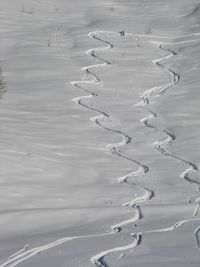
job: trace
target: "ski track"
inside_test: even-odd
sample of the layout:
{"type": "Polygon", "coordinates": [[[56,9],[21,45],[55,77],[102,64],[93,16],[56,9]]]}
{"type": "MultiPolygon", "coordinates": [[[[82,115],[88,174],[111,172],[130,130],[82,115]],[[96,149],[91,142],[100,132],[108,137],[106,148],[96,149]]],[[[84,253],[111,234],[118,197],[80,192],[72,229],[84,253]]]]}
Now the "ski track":
{"type": "MultiPolygon", "coordinates": [[[[100,38],[99,35],[119,35],[119,33],[108,31],[99,30],[99,31],[89,33],[89,37],[93,38],[100,42],[106,44],[106,47],[100,47],[87,50],[86,54],[95,58],[103,63],[100,63],[83,67],[82,70],[85,71],[85,77],[92,76],[92,80],[71,81],[71,84],[89,94],[90,95],[81,96],[73,99],[74,102],[87,109],[97,113],[99,115],[89,118],[94,122],[101,127],[116,134],[120,134],[122,137],[122,141],[118,143],[108,145],[107,147],[113,154],[130,161],[138,165],[139,169],[117,179],[119,183],[126,183],[130,186],[141,189],[141,186],[129,182],[129,178],[145,174],[149,171],[148,167],[131,158],[122,154],[122,152],[118,149],[128,144],[132,141],[132,138],[122,131],[109,128],[103,125],[101,121],[102,121],[111,117],[105,112],[84,103],[83,100],[98,96],[98,94],[84,87],[83,85],[91,84],[98,86],[102,86],[102,83],[96,74],[90,70],[93,68],[106,67],[113,64],[109,61],[105,60],[96,53],[103,52],[114,47],[112,43],[100,38]]],[[[64,237],[41,246],[29,249],[29,245],[25,245],[21,250],[8,257],[6,261],[0,264],[0,267],[14,267],[40,253],[70,241],[89,238],[95,238],[112,235],[121,231],[123,227],[129,224],[134,224],[137,220],[141,219],[143,215],[139,204],[151,200],[154,196],[154,192],[146,188],[142,187],[144,191],[144,195],[135,198],[123,204],[123,206],[129,206],[134,208],[135,213],[134,217],[111,226],[111,231],[103,233],[81,236],[64,237]]],[[[109,254],[122,251],[137,247],[142,242],[142,235],[150,233],[157,233],[173,231],[187,223],[200,221],[197,217],[196,219],[191,219],[179,221],[169,227],[141,232],[137,232],[129,234],[134,238],[132,243],[125,246],[112,248],[101,252],[91,257],[91,261],[95,266],[104,267],[109,267],[103,258],[109,254]]],[[[174,71],[162,64],[162,61],[176,55],[175,51],[165,48],[162,43],[151,41],[164,51],[170,52],[170,55],[164,56],[161,58],[153,61],[157,66],[168,70],[172,76],[172,80],[167,86],[158,86],[145,91],[141,97],[141,102],[137,104],[138,107],[143,108],[150,103],[150,98],[164,94],[170,88],[178,83],[180,76],[174,71]]],[[[180,176],[190,183],[195,183],[200,185],[200,183],[189,177],[189,173],[192,171],[198,171],[199,169],[197,165],[189,161],[185,160],[169,151],[166,147],[176,139],[175,135],[167,130],[162,130],[168,137],[162,141],[157,141],[153,144],[154,148],[164,155],[172,157],[189,165],[189,168],[184,171],[180,176]]],[[[174,39],[170,36],[166,36],[126,33],[126,36],[132,36],[136,38],[145,38],[166,39],[165,45],[182,44],[199,41],[199,38],[186,40],[182,40],[175,42],[170,42],[167,40],[174,39]]],[[[150,110],[147,111],[151,114],[140,120],[144,125],[150,129],[159,130],[159,128],[149,122],[153,118],[157,117],[157,113],[150,110]]],[[[194,231],[197,247],[200,248],[200,226],[194,231]]],[[[188,35],[177,36],[176,39],[181,39],[195,37],[199,37],[200,33],[186,34],[188,35]]],[[[196,199],[197,206],[193,215],[196,216],[198,212],[200,204],[200,198],[196,199]]],[[[56,28],[55,40],[58,44],[57,36],[58,28],[56,28]]],[[[64,50],[59,46],[61,52],[65,58],[64,50]]]]}
{"type": "MultiPolygon", "coordinates": [[[[159,127],[149,122],[153,118],[157,117],[157,113],[144,108],[149,105],[152,97],[160,96],[167,92],[170,88],[174,86],[178,83],[180,79],[180,75],[164,64],[163,62],[171,58],[172,57],[177,55],[177,53],[171,49],[165,48],[163,44],[155,41],[151,41],[149,42],[155,45],[163,51],[170,53],[162,57],[153,61],[154,64],[163,69],[168,71],[171,75],[171,80],[169,84],[161,86],[156,86],[145,91],[141,96],[141,102],[135,105],[144,109],[151,114],[141,119],[141,122],[148,128],[152,129],[156,131],[162,131],[167,137],[167,138],[161,141],[157,141],[153,143],[153,147],[158,151],[164,155],[175,159],[190,166],[182,174],[181,172],[180,178],[185,179],[187,182],[195,184],[200,186],[200,182],[191,178],[189,175],[192,172],[198,172],[199,168],[197,164],[183,158],[170,151],[168,148],[169,144],[170,146],[176,138],[176,135],[168,130],[164,129],[165,130],[160,130],[159,127]]],[[[198,248],[200,248],[200,227],[194,232],[198,248]]],[[[193,216],[197,216],[200,206],[200,198],[197,198],[195,202],[196,202],[196,207],[194,211],[193,216]]]]}
{"type": "Polygon", "coordinates": [[[29,249],[28,248],[29,246],[27,245],[21,250],[20,251],[15,253],[8,258],[5,262],[0,265],[0,267],[13,267],[18,265],[23,262],[40,253],[48,250],[55,247],[67,242],[79,239],[92,238],[107,236],[113,233],[109,232],[108,233],[80,236],[64,237],[55,241],[49,243],[41,246],[29,249]]]}
{"type": "MultiPolygon", "coordinates": [[[[108,143],[107,148],[112,154],[132,162],[138,166],[138,170],[132,172],[122,177],[118,178],[118,183],[125,183],[132,187],[141,189],[145,192],[143,195],[135,198],[123,204],[126,208],[128,206],[134,209],[135,213],[134,217],[111,226],[111,233],[120,232],[124,226],[132,224],[143,217],[141,209],[138,204],[151,200],[154,194],[151,190],[129,182],[129,178],[136,176],[142,175],[148,172],[149,168],[136,160],[129,157],[123,154],[119,149],[132,142],[132,138],[122,130],[116,130],[111,128],[104,125],[103,120],[111,118],[108,114],[87,104],[86,105],[82,100],[87,99],[98,96],[95,92],[89,90],[82,85],[86,84],[90,84],[92,83],[97,86],[103,85],[100,79],[91,69],[101,67],[105,67],[113,64],[109,61],[105,60],[96,53],[103,52],[109,49],[111,49],[115,46],[110,42],[105,40],[99,35],[104,35],[109,32],[99,31],[91,32],[88,36],[106,45],[107,46],[101,47],[93,48],[86,51],[86,54],[92,57],[101,61],[102,63],[95,64],[84,67],[81,69],[86,72],[83,80],[70,82],[71,84],[83,90],[90,94],[85,96],[81,96],[73,99],[76,103],[94,112],[98,113],[98,115],[90,118],[91,122],[92,121],[105,130],[117,134],[121,135],[122,141],[117,143],[109,144],[108,143]],[[85,80],[88,76],[92,76],[92,80],[85,80]]],[[[137,246],[140,242],[139,236],[135,236],[133,242],[129,245],[120,247],[112,248],[108,250],[103,251],[91,257],[91,261],[94,265],[99,266],[106,267],[108,266],[104,259],[106,255],[119,251],[123,251],[137,246]]],[[[117,36],[119,33],[111,33],[117,36]]]]}
{"type": "MultiPolygon", "coordinates": [[[[80,239],[93,238],[97,238],[105,236],[113,235],[113,232],[108,232],[108,233],[79,236],[65,237],[41,246],[29,249],[29,245],[27,245],[22,249],[8,257],[6,261],[0,265],[0,267],[14,267],[40,253],[43,252],[67,242],[80,239]]],[[[111,253],[115,253],[131,249],[137,247],[141,243],[142,239],[142,235],[147,234],[156,233],[160,233],[173,231],[184,225],[188,223],[200,221],[200,219],[189,219],[187,220],[182,220],[175,223],[174,225],[164,228],[152,230],[140,232],[131,233],[130,235],[134,238],[133,242],[125,246],[113,248],[112,249],[103,251],[91,257],[91,262],[96,266],[105,267],[109,266],[104,262],[104,257],[111,253]]],[[[196,242],[199,249],[200,247],[200,237],[199,239],[200,231],[200,226],[195,230],[195,234],[196,242]]]]}
{"type": "MultiPolygon", "coordinates": [[[[186,224],[194,222],[196,222],[200,221],[200,217],[199,219],[197,218],[192,218],[194,219],[190,219],[182,220],[177,222],[171,226],[163,228],[151,230],[144,231],[132,233],[131,235],[135,236],[137,235],[141,235],[155,233],[159,233],[170,232],[175,230],[186,224]]],[[[200,234],[200,227],[195,230],[196,243],[197,242],[199,248],[200,248],[200,244],[199,240],[200,241],[198,237],[196,236],[200,234]]]]}

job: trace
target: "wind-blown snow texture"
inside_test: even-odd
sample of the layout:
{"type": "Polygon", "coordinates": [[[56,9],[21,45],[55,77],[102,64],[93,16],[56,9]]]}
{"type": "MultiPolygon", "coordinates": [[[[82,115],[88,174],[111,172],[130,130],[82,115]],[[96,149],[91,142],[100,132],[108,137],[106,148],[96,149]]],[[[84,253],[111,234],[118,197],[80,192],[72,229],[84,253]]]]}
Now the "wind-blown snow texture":
{"type": "Polygon", "coordinates": [[[199,148],[200,124],[199,91],[200,31],[199,27],[200,3],[196,0],[187,1],[135,0],[92,1],[50,0],[1,0],[0,5],[0,134],[0,267],[29,266],[83,266],[117,267],[126,266],[164,266],[169,267],[200,266],[200,195],[199,148]]]}

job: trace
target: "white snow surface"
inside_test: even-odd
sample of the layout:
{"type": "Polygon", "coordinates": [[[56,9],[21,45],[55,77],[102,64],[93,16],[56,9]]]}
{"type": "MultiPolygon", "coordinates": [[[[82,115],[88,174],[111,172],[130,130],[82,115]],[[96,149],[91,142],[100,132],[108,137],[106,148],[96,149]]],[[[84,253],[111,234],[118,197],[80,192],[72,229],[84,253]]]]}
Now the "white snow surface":
{"type": "Polygon", "coordinates": [[[29,266],[53,267],[57,266],[74,267],[135,267],[197,267],[200,263],[200,138],[200,75],[200,0],[100,0],[0,0],[0,196],[0,267],[29,266]]]}

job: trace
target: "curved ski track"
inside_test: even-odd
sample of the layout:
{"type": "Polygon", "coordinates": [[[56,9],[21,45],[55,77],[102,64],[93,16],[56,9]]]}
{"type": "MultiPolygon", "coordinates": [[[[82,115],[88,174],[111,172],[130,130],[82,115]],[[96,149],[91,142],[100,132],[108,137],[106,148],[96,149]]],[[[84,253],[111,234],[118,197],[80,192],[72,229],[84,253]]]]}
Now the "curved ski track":
{"type": "MultiPolygon", "coordinates": [[[[160,130],[158,125],[156,126],[149,122],[153,118],[157,117],[157,113],[154,112],[148,109],[145,109],[151,114],[140,120],[147,128],[153,129],[157,131],[161,131],[168,137],[161,141],[157,141],[153,143],[153,147],[162,154],[166,156],[171,157],[184,163],[190,166],[179,176],[184,179],[190,183],[197,184],[199,189],[200,182],[191,178],[188,174],[192,172],[199,171],[199,168],[197,164],[187,160],[177,155],[169,150],[168,147],[176,138],[175,134],[165,129],[164,130],[160,130]]],[[[149,41],[154,44],[164,52],[170,52],[167,55],[153,61],[157,66],[169,72],[172,78],[169,84],[161,86],[157,86],[149,89],[144,92],[141,96],[142,101],[137,104],[136,105],[142,108],[150,104],[151,97],[159,96],[167,92],[167,90],[174,86],[178,83],[180,79],[180,75],[164,64],[163,61],[165,61],[172,57],[177,55],[177,53],[171,49],[165,48],[162,43],[160,43],[153,41],[149,41]]],[[[195,232],[195,236],[198,248],[200,248],[200,226],[195,232]]],[[[200,198],[196,199],[196,207],[193,216],[197,215],[200,205],[200,198]]]]}
{"type": "MultiPolygon", "coordinates": [[[[132,142],[132,137],[121,130],[116,130],[106,126],[102,123],[105,119],[109,119],[110,117],[107,113],[84,103],[83,100],[89,98],[98,96],[95,92],[89,90],[82,85],[87,84],[93,84],[97,86],[102,85],[100,78],[90,69],[111,65],[111,62],[105,60],[96,53],[103,52],[114,47],[112,43],[101,38],[99,34],[105,34],[109,32],[97,31],[94,32],[90,32],[88,36],[106,45],[103,47],[99,47],[87,50],[86,54],[91,56],[96,59],[100,60],[102,63],[86,66],[81,69],[86,72],[83,80],[70,82],[71,84],[83,90],[90,94],[85,96],[81,96],[74,99],[73,100],[82,106],[99,114],[98,115],[90,118],[90,119],[105,130],[121,135],[122,139],[122,142],[107,145],[107,149],[109,149],[112,154],[132,162],[138,166],[138,170],[132,172],[122,177],[118,178],[118,183],[125,183],[132,187],[141,189],[145,192],[143,195],[135,198],[123,204],[123,206],[128,206],[134,208],[135,214],[133,218],[126,220],[111,226],[111,233],[120,232],[125,225],[131,224],[135,222],[143,217],[141,209],[139,205],[140,204],[152,199],[155,194],[151,190],[129,182],[129,178],[132,177],[142,175],[148,172],[149,168],[136,160],[129,157],[123,154],[120,150],[120,148],[132,142]],[[86,80],[84,79],[89,76],[92,76],[92,80],[86,80]]],[[[133,248],[139,244],[141,240],[141,235],[135,235],[133,243],[126,246],[118,247],[103,251],[91,257],[91,261],[94,265],[99,266],[106,267],[108,266],[104,259],[105,256],[112,253],[121,251],[133,248]]],[[[118,33],[114,33],[115,35],[118,33]]]]}

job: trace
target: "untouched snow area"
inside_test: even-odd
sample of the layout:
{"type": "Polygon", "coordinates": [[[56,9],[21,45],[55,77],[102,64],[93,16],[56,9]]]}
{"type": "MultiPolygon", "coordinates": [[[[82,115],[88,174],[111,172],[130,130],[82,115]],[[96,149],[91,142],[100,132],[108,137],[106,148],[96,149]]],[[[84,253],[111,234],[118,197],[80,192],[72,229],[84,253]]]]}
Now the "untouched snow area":
{"type": "Polygon", "coordinates": [[[200,61],[200,0],[163,0],[85,0],[0,0],[0,154],[0,267],[29,266],[53,267],[57,266],[144,267],[197,267],[200,263],[200,178],[199,174],[200,162],[200,93],[199,89],[200,79],[199,73],[200,61]]]}

